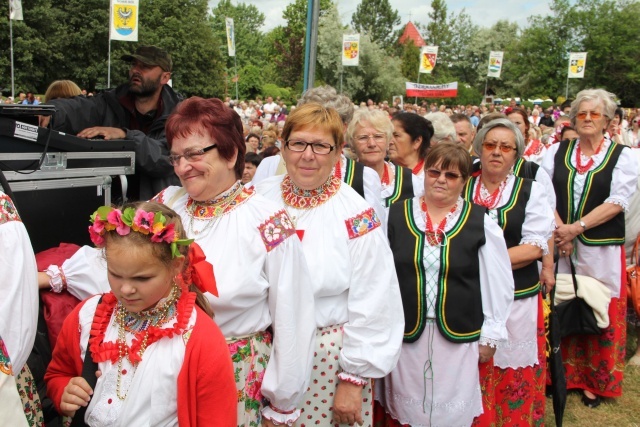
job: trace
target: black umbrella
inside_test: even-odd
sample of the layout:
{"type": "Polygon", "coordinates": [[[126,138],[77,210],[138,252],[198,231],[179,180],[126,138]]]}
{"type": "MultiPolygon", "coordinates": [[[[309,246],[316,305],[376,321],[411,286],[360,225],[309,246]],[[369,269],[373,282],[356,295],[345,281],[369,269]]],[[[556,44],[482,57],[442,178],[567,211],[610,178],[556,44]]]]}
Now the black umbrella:
{"type": "Polygon", "coordinates": [[[562,427],[563,417],[565,409],[567,397],[567,391],[565,371],[563,364],[561,349],[561,336],[559,320],[555,307],[554,299],[555,295],[555,286],[550,295],[550,310],[548,326],[548,331],[549,353],[547,362],[551,378],[551,391],[553,402],[553,409],[557,427],[562,427]]]}

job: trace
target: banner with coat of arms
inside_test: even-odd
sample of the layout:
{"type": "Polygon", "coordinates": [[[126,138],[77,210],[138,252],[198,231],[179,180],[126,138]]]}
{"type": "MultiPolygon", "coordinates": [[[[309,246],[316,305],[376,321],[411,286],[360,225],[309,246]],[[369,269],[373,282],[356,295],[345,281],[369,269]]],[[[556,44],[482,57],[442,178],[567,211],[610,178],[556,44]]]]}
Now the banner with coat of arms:
{"type": "Polygon", "coordinates": [[[342,66],[359,66],[359,46],[360,48],[359,39],[359,34],[349,35],[343,35],[342,60],[342,66]]]}
{"type": "Polygon", "coordinates": [[[110,27],[110,40],[129,41],[138,42],[138,26],[139,4],[138,0],[111,0],[110,27]]]}
{"type": "Polygon", "coordinates": [[[11,0],[9,1],[10,11],[10,20],[23,20],[23,12],[22,7],[21,0],[11,0]]]}
{"type": "Polygon", "coordinates": [[[422,46],[420,54],[420,64],[419,73],[428,73],[430,74],[433,70],[436,64],[438,50],[438,46],[422,46]]]}
{"type": "Polygon", "coordinates": [[[228,52],[229,57],[235,57],[236,49],[235,45],[234,22],[233,18],[226,17],[225,20],[227,38],[228,52]]]}
{"type": "Polygon", "coordinates": [[[501,69],[503,62],[503,51],[491,51],[489,61],[488,72],[487,77],[494,77],[499,78],[501,73],[501,69]]]}
{"type": "Polygon", "coordinates": [[[586,63],[587,52],[571,52],[570,54],[569,63],[568,78],[584,78],[584,74],[586,63]]]}

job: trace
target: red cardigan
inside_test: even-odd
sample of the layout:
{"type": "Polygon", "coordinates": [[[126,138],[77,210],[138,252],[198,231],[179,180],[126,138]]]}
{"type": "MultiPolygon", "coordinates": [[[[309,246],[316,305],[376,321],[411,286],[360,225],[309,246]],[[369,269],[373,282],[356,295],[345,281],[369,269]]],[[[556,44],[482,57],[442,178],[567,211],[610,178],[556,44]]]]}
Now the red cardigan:
{"type": "MultiPolygon", "coordinates": [[[[215,322],[206,315],[200,308],[196,307],[197,315],[196,322],[186,347],[184,361],[177,380],[177,396],[178,422],[181,427],[211,426],[232,427],[237,426],[237,393],[233,371],[233,367],[226,341],[215,322]]],[[[47,387],[47,395],[51,398],[59,412],[63,392],[70,379],[81,375],[83,363],[79,353],[80,341],[79,313],[85,302],[81,302],[69,315],[64,323],[45,376],[47,387]]]]}

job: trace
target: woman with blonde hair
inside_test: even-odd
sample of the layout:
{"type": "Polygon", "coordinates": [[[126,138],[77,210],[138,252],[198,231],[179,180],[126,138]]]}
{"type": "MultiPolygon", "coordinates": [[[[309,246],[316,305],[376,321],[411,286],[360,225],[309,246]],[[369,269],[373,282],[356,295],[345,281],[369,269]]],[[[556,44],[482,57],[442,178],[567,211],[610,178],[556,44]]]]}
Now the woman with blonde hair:
{"type": "Polygon", "coordinates": [[[62,98],[69,98],[77,96],[82,94],[81,90],[77,84],[70,80],[56,80],[50,84],[46,91],[45,96],[45,103],[50,101],[50,100],[62,98]]]}
{"type": "Polygon", "coordinates": [[[411,169],[385,161],[389,148],[390,141],[393,137],[394,126],[387,114],[381,110],[357,109],[348,127],[346,134],[347,143],[353,150],[360,162],[377,172],[381,183],[381,190],[380,199],[382,204],[387,212],[392,203],[422,194],[424,181],[412,173],[411,169]]]}

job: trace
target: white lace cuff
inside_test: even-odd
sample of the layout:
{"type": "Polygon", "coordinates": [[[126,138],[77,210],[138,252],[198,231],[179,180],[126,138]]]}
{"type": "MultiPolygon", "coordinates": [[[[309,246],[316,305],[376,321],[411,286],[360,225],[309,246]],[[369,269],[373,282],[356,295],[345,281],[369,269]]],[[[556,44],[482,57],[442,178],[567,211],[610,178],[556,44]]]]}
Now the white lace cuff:
{"type": "Polygon", "coordinates": [[[479,345],[486,346],[493,348],[497,348],[500,346],[501,342],[500,340],[496,340],[488,337],[481,336],[479,340],[479,345]]]}
{"type": "Polygon", "coordinates": [[[529,238],[524,238],[520,241],[520,245],[525,244],[531,245],[540,248],[543,252],[543,256],[548,254],[549,253],[547,241],[541,239],[529,238]]]}
{"type": "Polygon", "coordinates": [[[66,282],[66,278],[62,270],[59,266],[54,265],[50,265],[45,272],[50,278],[49,283],[53,292],[59,293],[66,288],[67,284],[66,282]]]}
{"type": "Polygon", "coordinates": [[[293,426],[296,421],[300,415],[300,410],[296,409],[289,411],[284,411],[274,407],[270,404],[262,408],[262,416],[266,419],[270,421],[275,425],[280,425],[293,426]]]}
{"type": "Polygon", "coordinates": [[[338,374],[338,378],[342,381],[348,382],[359,386],[364,386],[368,384],[368,381],[364,378],[360,376],[353,374],[348,373],[343,371],[338,374]]]}
{"type": "Polygon", "coordinates": [[[610,196],[610,197],[606,199],[603,203],[608,203],[620,206],[625,210],[623,211],[627,212],[628,210],[628,200],[622,197],[616,196],[610,196]]]}

